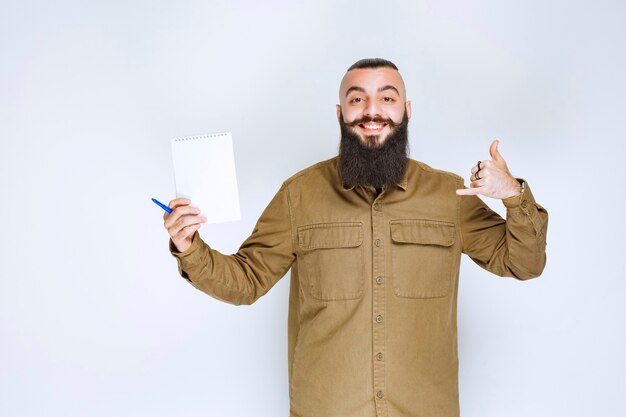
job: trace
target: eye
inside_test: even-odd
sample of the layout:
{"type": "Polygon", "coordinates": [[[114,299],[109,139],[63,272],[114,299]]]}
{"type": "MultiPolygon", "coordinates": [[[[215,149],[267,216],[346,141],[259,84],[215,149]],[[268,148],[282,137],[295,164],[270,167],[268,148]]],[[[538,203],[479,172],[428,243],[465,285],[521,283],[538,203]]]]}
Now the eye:
{"type": "Polygon", "coordinates": [[[393,98],[389,97],[384,97],[383,100],[385,102],[391,102],[396,101],[393,98]]]}
{"type": "Polygon", "coordinates": [[[350,99],[350,103],[359,103],[363,100],[359,97],[355,97],[357,98],[353,98],[351,101],[350,99]]]}

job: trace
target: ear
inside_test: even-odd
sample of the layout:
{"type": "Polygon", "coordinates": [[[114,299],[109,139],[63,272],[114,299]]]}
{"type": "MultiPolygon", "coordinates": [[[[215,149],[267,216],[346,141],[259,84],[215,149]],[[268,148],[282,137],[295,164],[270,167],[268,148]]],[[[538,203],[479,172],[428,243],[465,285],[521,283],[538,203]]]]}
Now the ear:
{"type": "Polygon", "coordinates": [[[336,106],[336,108],[337,118],[339,122],[342,122],[341,117],[341,107],[338,103],[336,106]]]}
{"type": "Polygon", "coordinates": [[[407,101],[406,100],[405,105],[407,116],[407,118],[410,119],[411,117],[412,110],[411,105],[411,101],[407,101]]]}

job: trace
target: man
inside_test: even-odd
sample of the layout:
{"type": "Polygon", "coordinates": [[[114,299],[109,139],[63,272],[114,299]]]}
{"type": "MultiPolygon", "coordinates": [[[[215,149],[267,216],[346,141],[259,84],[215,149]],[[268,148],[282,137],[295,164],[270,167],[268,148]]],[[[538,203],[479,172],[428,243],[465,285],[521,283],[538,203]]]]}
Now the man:
{"type": "Polygon", "coordinates": [[[225,256],[204,243],[197,232],[204,220],[186,199],[175,199],[168,204],[174,211],[164,216],[170,238],[170,250],[177,260],[180,274],[198,289],[218,299],[236,305],[252,303],[267,292],[291,268],[288,326],[288,355],[291,417],[370,417],[459,416],[457,336],[456,312],[460,258],[463,252],[489,272],[522,280],[540,276],[544,267],[548,215],[545,209],[536,203],[526,183],[512,176],[494,141],[490,149],[492,160],[479,161],[471,170],[470,188],[466,188],[461,177],[407,158],[407,123],[411,116],[411,102],[406,100],[404,83],[394,63],[380,59],[364,59],[349,68],[341,83],[337,115],[341,130],[339,156],[309,167],[286,180],[260,217],[252,233],[235,255],[225,256]],[[501,199],[507,210],[506,222],[475,194],[501,199]]]}

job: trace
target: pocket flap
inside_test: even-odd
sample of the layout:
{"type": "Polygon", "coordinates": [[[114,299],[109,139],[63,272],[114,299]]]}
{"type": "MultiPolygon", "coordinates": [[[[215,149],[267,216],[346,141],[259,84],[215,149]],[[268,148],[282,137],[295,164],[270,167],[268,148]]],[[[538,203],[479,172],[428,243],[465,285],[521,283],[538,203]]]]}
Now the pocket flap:
{"type": "Polygon", "coordinates": [[[334,223],[324,223],[302,226],[298,227],[298,242],[301,249],[307,250],[322,248],[356,247],[361,245],[363,239],[362,232],[362,224],[359,222],[338,222],[334,223]]]}
{"type": "Polygon", "coordinates": [[[398,220],[390,222],[391,230],[391,237],[394,242],[403,243],[428,244],[444,246],[451,246],[455,241],[455,227],[454,223],[441,221],[416,219],[414,220],[398,220]]]}

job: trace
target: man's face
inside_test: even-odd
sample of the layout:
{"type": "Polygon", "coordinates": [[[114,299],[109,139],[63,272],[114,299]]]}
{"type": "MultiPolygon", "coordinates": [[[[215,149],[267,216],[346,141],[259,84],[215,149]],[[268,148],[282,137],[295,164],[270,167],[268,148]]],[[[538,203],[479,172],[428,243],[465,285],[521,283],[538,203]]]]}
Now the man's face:
{"type": "Polygon", "coordinates": [[[340,102],[337,106],[337,114],[338,120],[358,136],[363,145],[369,148],[377,148],[383,145],[385,141],[402,121],[405,111],[409,119],[411,115],[411,109],[410,102],[406,101],[405,87],[399,72],[391,68],[385,67],[378,68],[358,69],[348,71],[341,82],[340,91],[340,102]]]}

